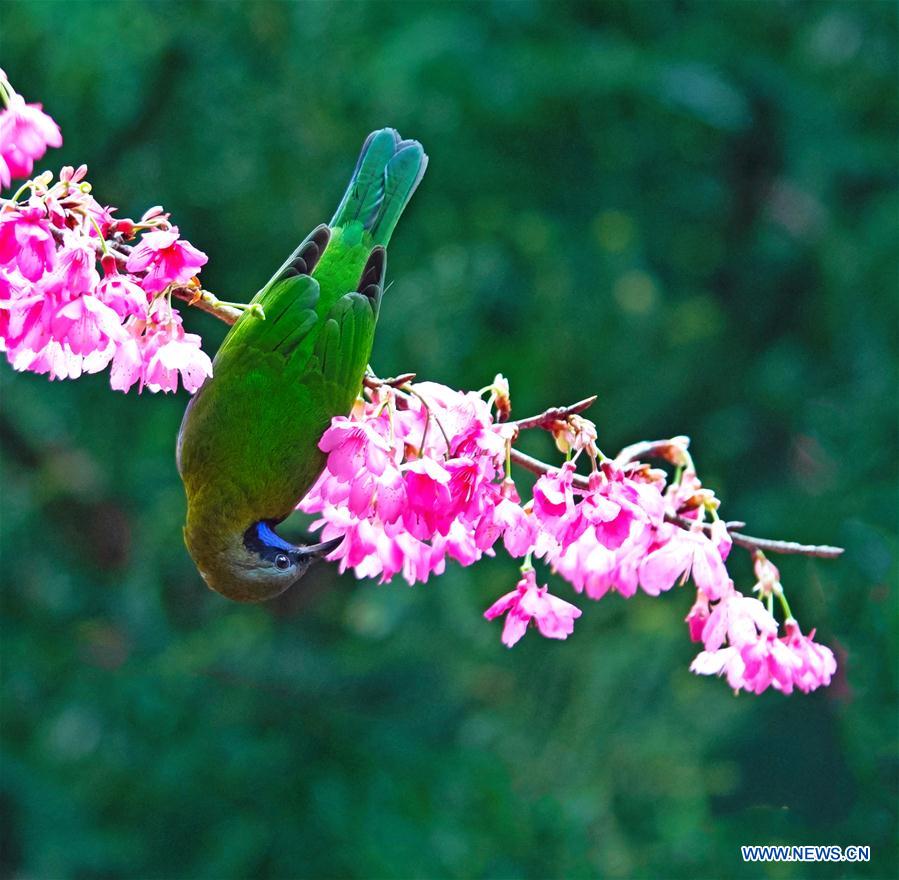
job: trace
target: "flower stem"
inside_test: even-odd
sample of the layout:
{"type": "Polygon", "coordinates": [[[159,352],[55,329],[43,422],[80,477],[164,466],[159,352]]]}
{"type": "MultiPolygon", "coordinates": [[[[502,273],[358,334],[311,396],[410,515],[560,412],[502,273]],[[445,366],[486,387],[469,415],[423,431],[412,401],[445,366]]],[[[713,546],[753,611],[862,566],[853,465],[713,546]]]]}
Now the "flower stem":
{"type": "Polygon", "coordinates": [[[105,256],[109,253],[106,242],[101,229],[96,219],[92,214],[88,213],[88,217],[96,231],[98,236],[101,249],[103,256],[105,256]]]}
{"type": "Polygon", "coordinates": [[[421,401],[428,413],[428,417],[433,416],[435,422],[440,430],[446,445],[446,450],[445,457],[449,457],[450,453],[450,442],[447,433],[431,407],[426,400],[412,385],[408,383],[400,386],[400,390],[413,395],[421,401]]]}
{"type": "Polygon", "coordinates": [[[786,620],[788,621],[794,619],[788,602],[782,587],[781,587],[775,591],[777,595],[786,620]]]}
{"type": "Polygon", "coordinates": [[[22,184],[9,200],[6,200],[8,203],[3,207],[13,209],[17,206],[18,200],[23,193],[32,185],[32,181],[30,180],[22,184]]]}
{"type": "Polygon", "coordinates": [[[566,407],[552,407],[538,415],[522,419],[511,421],[507,424],[513,425],[519,430],[534,428],[551,429],[554,422],[563,421],[569,416],[581,413],[590,407],[597,399],[597,395],[593,395],[566,407]]]}

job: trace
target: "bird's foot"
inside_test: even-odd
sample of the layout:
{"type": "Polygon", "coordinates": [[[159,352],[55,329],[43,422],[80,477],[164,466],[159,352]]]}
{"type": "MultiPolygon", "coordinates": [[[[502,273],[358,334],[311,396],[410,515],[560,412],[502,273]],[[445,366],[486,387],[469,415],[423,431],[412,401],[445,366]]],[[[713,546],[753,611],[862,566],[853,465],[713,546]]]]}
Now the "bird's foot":
{"type": "Polygon", "coordinates": [[[395,377],[383,378],[377,377],[369,365],[363,380],[364,387],[371,389],[382,387],[392,387],[396,388],[409,383],[416,377],[416,373],[405,373],[395,377]]]}
{"type": "Polygon", "coordinates": [[[265,320],[265,314],[262,306],[258,303],[240,303],[220,300],[212,294],[207,291],[202,291],[200,296],[209,307],[215,310],[229,311],[233,310],[241,313],[248,312],[252,315],[262,320],[265,320]]]}

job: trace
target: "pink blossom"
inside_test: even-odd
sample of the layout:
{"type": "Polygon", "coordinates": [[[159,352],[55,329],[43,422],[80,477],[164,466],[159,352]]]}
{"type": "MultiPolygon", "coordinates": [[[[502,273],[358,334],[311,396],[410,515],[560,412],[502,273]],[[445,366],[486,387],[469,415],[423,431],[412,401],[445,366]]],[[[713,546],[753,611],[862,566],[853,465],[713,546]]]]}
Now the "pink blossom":
{"type": "Polygon", "coordinates": [[[195,334],[185,333],[178,319],[173,318],[169,323],[161,325],[147,325],[141,321],[135,321],[128,325],[126,335],[113,356],[110,381],[113,389],[127,391],[136,383],[153,391],[172,392],[176,390],[179,374],[186,391],[195,392],[212,373],[212,365],[208,356],[200,347],[200,337],[195,334]]]}
{"type": "Polygon", "coordinates": [[[578,592],[584,591],[590,599],[599,600],[611,589],[627,598],[633,596],[638,586],[638,566],[645,553],[645,542],[640,535],[612,549],[600,543],[594,531],[588,529],[559,555],[551,557],[552,569],[571,583],[578,592]]]}
{"type": "Polygon", "coordinates": [[[814,630],[807,636],[803,636],[795,620],[788,619],[785,624],[786,634],[783,641],[799,662],[793,670],[793,683],[806,694],[820,686],[828,686],[836,670],[836,661],[832,651],[827,647],[814,642],[814,630]]]}
{"type": "MultiPolygon", "coordinates": [[[[59,147],[62,143],[62,137],[58,126],[42,109],[42,104],[26,104],[21,96],[13,92],[9,97],[8,107],[0,113],[0,154],[4,162],[3,185],[8,186],[11,178],[28,177],[32,173],[34,161],[42,158],[48,146],[59,147]]],[[[5,78],[1,77],[5,89],[11,90],[5,78]]]]}
{"type": "Polygon", "coordinates": [[[576,502],[576,511],[567,515],[569,526],[564,533],[555,527],[555,535],[563,540],[555,544],[538,535],[536,553],[551,563],[554,571],[570,581],[577,591],[585,591],[590,598],[598,599],[611,589],[628,598],[636,592],[639,582],[639,566],[652,542],[656,530],[662,523],[664,507],[659,488],[655,483],[635,479],[614,468],[604,466],[601,471],[590,476],[587,489],[575,489],[575,496],[580,495],[582,500],[576,502]],[[577,539],[567,542],[576,533],[577,539]]]}
{"type": "Polygon", "coordinates": [[[56,247],[51,231],[49,223],[39,207],[25,207],[19,210],[8,210],[0,213],[0,264],[7,265],[14,263],[23,276],[31,281],[36,281],[49,269],[53,266],[56,247]]]}
{"type": "Polygon", "coordinates": [[[377,576],[384,582],[399,573],[411,584],[443,571],[447,556],[467,566],[481,557],[508,528],[510,543],[522,544],[524,514],[519,505],[508,500],[496,481],[505,448],[504,430],[492,424],[488,408],[477,395],[457,392],[434,383],[415,384],[412,393],[383,391],[348,418],[335,418],[319,445],[327,454],[326,469],[299,508],[322,517],[316,524],[325,538],[346,536],[335,558],[359,576],[377,576]],[[493,523],[496,507],[504,501],[497,521],[493,523]]]}
{"type": "Polygon", "coordinates": [[[694,659],[689,667],[692,672],[701,675],[725,675],[730,686],[735,692],[743,688],[744,682],[745,665],[737,648],[733,647],[726,647],[713,652],[709,651],[702,651],[694,659]]]}
{"type": "Polygon", "coordinates": [[[179,239],[178,227],[173,227],[166,231],[159,230],[145,233],[128,258],[126,266],[127,270],[132,273],[145,272],[141,286],[148,292],[152,293],[163,290],[170,284],[186,283],[208,261],[208,257],[188,242],[179,239]]]}
{"type": "Polygon", "coordinates": [[[573,487],[574,465],[568,462],[557,472],[550,472],[539,477],[533,488],[533,513],[539,522],[542,531],[556,540],[563,549],[575,540],[587,525],[579,515],[573,487]]]}
{"type": "MultiPolygon", "coordinates": [[[[447,555],[464,566],[470,566],[482,558],[483,553],[476,543],[474,534],[470,527],[461,520],[453,520],[445,536],[439,535],[435,536],[431,543],[435,554],[447,555]]],[[[488,548],[486,552],[491,556],[493,551],[488,548]]]]}
{"type": "Polygon", "coordinates": [[[74,355],[88,355],[100,349],[107,351],[110,345],[124,337],[119,317],[115,311],[94,296],[87,294],[72,300],[57,311],[51,325],[51,333],[58,339],[65,339],[69,349],[74,355]]]}
{"type": "Polygon", "coordinates": [[[640,583],[644,590],[652,596],[668,590],[679,580],[684,580],[691,575],[697,586],[711,599],[719,598],[728,592],[730,580],[716,544],[701,531],[690,531],[666,524],[658,532],[657,545],[640,564],[640,583]]]}
{"type": "Polygon", "coordinates": [[[152,391],[176,392],[179,373],[185,389],[193,394],[212,373],[211,360],[201,348],[201,338],[195,334],[185,333],[179,338],[171,339],[157,349],[146,368],[146,385],[152,391]]]}
{"type": "Polygon", "coordinates": [[[146,291],[138,284],[133,276],[119,274],[115,263],[115,259],[110,257],[103,260],[105,275],[99,282],[96,289],[96,296],[123,318],[133,315],[143,317],[147,315],[148,299],[146,291]]]}
{"type": "Polygon", "coordinates": [[[386,466],[391,448],[382,432],[386,426],[374,421],[358,421],[339,416],[334,418],[319,442],[319,448],[328,454],[327,463],[329,471],[341,482],[349,482],[364,468],[374,475],[380,475],[386,466]]]}
{"type": "Polygon", "coordinates": [[[775,595],[782,590],[779,569],[767,559],[763,553],[757,550],[754,554],[753,566],[757,581],[753,588],[753,592],[759,593],[760,598],[765,598],[771,595],[775,595]]]}
{"type": "Polygon", "coordinates": [[[432,458],[427,457],[408,462],[403,469],[406,498],[406,506],[403,513],[403,522],[409,533],[423,540],[430,538],[436,533],[447,534],[452,518],[453,499],[449,487],[451,476],[448,470],[432,458]]]}
{"type": "Polygon", "coordinates": [[[523,557],[534,547],[538,528],[535,516],[521,507],[520,504],[506,497],[501,497],[494,505],[489,507],[484,516],[480,518],[475,533],[475,539],[478,547],[483,550],[490,549],[501,536],[506,550],[512,557],[523,557]]]}
{"type": "Polygon", "coordinates": [[[696,599],[685,620],[688,625],[691,640],[698,643],[702,638],[702,633],[710,615],[710,611],[708,598],[699,590],[696,599]]]}
{"type": "Polygon", "coordinates": [[[701,637],[707,651],[716,651],[726,642],[738,648],[757,642],[760,637],[774,636],[777,631],[777,623],[760,601],[733,590],[719,601],[711,612],[702,630],[701,637]]]}
{"type": "Polygon", "coordinates": [[[65,300],[87,293],[93,293],[99,281],[95,256],[91,246],[80,240],[61,246],[56,255],[55,268],[43,279],[46,292],[65,300]]]}
{"type": "Polygon", "coordinates": [[[51,380],[60,379],[75,379],[80,377],[84,371],[82,367],[83,359],[72,354],[69,350],[59,343],[51,339],[40,350],[20,349],[13,354],[11,361],[13,368],[20,371],[27,370],[41,375],[48,374],[51,380]]]}
{"type": "Polygon", "coordinates": [[[575,606],[548,593],[548,587],[537,587],[535,571],[531,570],[524,573],[515,590],[501,597],[484,614],[486,619],[491,620],[503,614],[507,614],[501,641],[511,648],[525,633],[529,624],[533,619],[542,635],[549,638],[564,639],[573,632],[574,622],[582,612],[575,606]]]}
{"type": "Polygon", "coordinates": [[[743,645],[739,650],[744,666],[742,688],[757,695],[771,686],[787,694],[792,693],[794,676],[800,665],[800,660],[787,646],[784,642],[773,635],[769,635],[743,645]]]}

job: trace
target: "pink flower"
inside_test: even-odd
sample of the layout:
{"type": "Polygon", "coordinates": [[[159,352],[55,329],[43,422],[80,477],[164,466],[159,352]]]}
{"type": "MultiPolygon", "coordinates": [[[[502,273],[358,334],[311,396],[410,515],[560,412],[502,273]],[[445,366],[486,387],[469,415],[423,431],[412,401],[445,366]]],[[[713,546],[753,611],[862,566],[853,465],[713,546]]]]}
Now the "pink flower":
{"type": "Polygon", "coordinates": [[[57,251],[55,268],[45,279],[46,291],[64,300],[70,299],[85,293],[93,293],[99,281],[95,258],[92,248],[84,241],[77,241],[64,245],[57,251]]]}
{"type": "Polygon", "coordinates": [[[777,631],[777,623],[760,601],[733,590],[719,602],[711,612],[702,630],[701,637],[706,649],[710,651],[717,651],[726,640],[729,644],[738,648],[757,642],[760,637],[774,636],[777,631]]]}
{"type": "Polygon", "coordinates": [[[701,531],[688,531],[675,526],[666,524],[658,533],[657,547],[640,563],[640,584],[648,594],[655,595],[668,590],[680,579],[684,580],[691,574],[696,585],[711,599],[719,598],[727,593],[731,582],[720,553],[715,543],[701,531]]]}
{"type": "Polygon", "coordinates": [[[375,475],[380,475],[386,467],[391,448],[385,437],[381,432],[387,426],[373,421],[360,422],[349,418],[339,416],[334,418],[319,442],[319,448],[328,454],[327,463],[328,470],[341,482],[350,482],[363,468],[375,475]]]}
{"type": "Polygon", "coordinates": [[[739,691],[744,685],[745,664],[743,662],[738,649],[734,647],[726,647],[713,652],[707,651],[700,652],[692,662],[689,668],[693,672],[700,675],[725,675],[730,686],[735,691],[739,691]]]}
{"type": "MultiPolygon", "coordinates": [[[[9,97],[8,107],[0,113],[0,152],[6,169],[3,184],[8,186],[11,178],[28,177],[32,173],[34,161],[40,159],[46,151],[47,147],[59,147],[63,143],[59,127],[48,115],[43,112],[41,104],[26,104],[21,96],[13,92],[9,97]]],[[[7,90],[11,89],[5,79],[3,84],[7,90]]]]}
{"type": "Polygon", "coordinates": [[[534,546],[537,534],[537,525],[535,517],[510,498],[500,497],[495,506],[491,506],[480,519],[475,531],[476,545],[483,550],[490,549],[501,536],[507,552],[514,557],[524,557],[534,546]]]}
{"type": "Polygon", "coordinates": [[[795,620],[789,619],[785,622],[786,635],[782,640],[797,659],[799,664],[793,669],[793,683],[806,694],[820,686],[828,686],[836,670],[836,661],[832,651],[827,647],[814,642],[814,630],[807,636],[803,636],[795,620]]]}
{"type": "Polygon", "coordinates": [[[565,639],[573,632],[574,622],[582,613],[576,606],[549,594],[546,586],[537,587],[535,571],[529,569],[518,583],[515,590],[501,597],[483,614],[488,621],[503,614],[507,615],[502,634],[502,642],[511,648],[525,633],[532,619],[543,636],[556,639],[565,639]]]}
{"type": "Polygon", "coordinates": [[[177,390],[179,373],[184,388],[191,393],[195,392],[212,373],[211,360],[200,347],[201,341],[199,336],[185,332],[176,316],[168,324],[147,326],[144,321],[133,321],[127,327],[125,337],[118,346],[113,357],[110,380],[113,390],[127,391],[137,382],[141,391],[145,385],[152,392],[163,391],[167,393],[177,390]]]}
{"type": "Polygon", "coordinates": [[[145,272],[141,286],[149,293],[161,291],[171,284],[187,283],[208,260],[207,256],[186,241],[180,240],[177,226],[167,231],[159,230],[145,233],[128,258],[126,265],[127,270],[132,273],[145,272]]]}
{"type": "Polygon", "coordinates": [[[557,472],[550,472],[539,477],[533,488],[533,512],[540,524],[541,530],[556,540],[563,549],[577,538],[586,526],[579,514],[573,491],[574,467],[573,463],[567,463],[557,472]]]}
{"type": "Polygon", "coordinates": [[[134,384],[140,381],[140,390],[143,386],[142,380],[144,361],[145,338],[143,334],[145,326],[143,322],[130,322],[125,328],[125,335],[117,347],[112,360],[110,371],[110,385],[113,390],[128,392],[134,384]]]}
{"type": "Polygon", "coordinates": [[[757,581],[753,588],[753,592],[757,592],[762,599],[771,595],[775,595],[782,590],[779,569],[767,559],[761,551],[756,551],[754,555],[753,566],[757,581]]]}
{"type": "Polygon", "coordinates": [[[406,463],[403,468],[407,505],[403,513],[403,522],[409,533],[422,540],[426,540],[438,532],[446,536],[452,521],[453,500],[449,486],[452,477],[447,469],[433,459],[425,457],[406,463]]]}
{"type": "Polygon", "coordinates": [[[707,597],[699,590],[696,599],[685,620],[688,625],[691,641],[696,642],[701,641],[703,631],[710,614],[709,602],[707,597]]]}
{"type": "MultiPolygon", "coordinates": [[[[85,359],[72,353],[67,347],[51,338],[42,348],[36,350],[21,348],[15,352],[11,361],[13,368],[20,371],[25,370],[39,374],[48,374],[51,380],[62,379],[76,379],[86,372],[95,372],[96,370],[84,369],[85,359]]],[[[97,369],[102,369],[105,364],[101,363],[97,369]]]]}
{"type": "Polygon", "coordinates": [[[14,262],[23,276],[31,281],[36,281],[49,269],[53,266],[56,247],[49,224],[40,208],[36,207],[24,207],[23,209],[0,212],[0,264],[7,265],[14,262]]]}
{"type": "Polygon", "coordinates": [[[468,566],[481,557],[506,530],[508,542],[526,554],[525,535],[535,533],[519,504],[507,498],[507,489],[496,483],[506,445],[502,429],[492,425],[488,408],[477,395],[464,394],[433,383],[415,384],[413,393],[382,391],[348,418],[336,417],[318,445],[327,453],[327,468],[299,506],[301,510],[322,515],[317,524],[325,538],[346,536],[335,557],[361,577],[378,576],[384,582],[399,573],[411,584],[443,571],[447,556],[468,566]]]}
{"type": "Polygon", "coordinates": [[[781,640],[771,635],[745,645],[739,649],[741,658],[744,664],[743,689],[757,694],[763,692],[769,685],[787,694],[792,693],[794,673],[798,670],[800,660],[781,640]]]}
{"type": "Polygon", "coordinates": [[[148,307],[148,296],[144,289],[135,281],[134,276],[119,274],[113,257],[102,259],[105,275],[99,282],[96,289],[96,296],[123,318],[133,315],[146,318],[148,307]]]}
{"type": "Polygon", "coordinates": [[[184,387],[190,393],[196,392],[207,378],[212,375],[212,366],[210,358],[201,348],[201,339],[197,334],[185,333],[183,330],[170,338],[157,348],[147,363],[145,369],[145,381],[148,388],[154,392],[161,390],[165,392],[176,391],[179,373],[184,387]]]}
{"type": "MultiPolygon", "coordinates": [[[[153,287],[163,276],[181,280],[207,259],[187,243],[177,241],[177,231],[148,233],[140,280],[132,275],[120,275],[113,255],[103,257],[104,279],[97,272],[98,236],[112,225],[112,209],[101,207],[83,183],[87,168],[65,166],[54,185],[50,176],[42,176],[29,183],[32,193],[27,203],[0,212],[0,348],[15,369],[49,374],[50,378],[72,378],[101,370],[113,362],[110,379],[113,389],[127,390],[137,383],[153,390],[173,391],[180,380],[189,391],[195,391],[211,372],[211,360],[200,349],[199,337],[184,332],[178,315],[165,297],[152,297],[141,284],[153,287]]],[[[31,107],[0,115],[0,127],[7,135],[14,130],[17,150],[38,154],[36,134],[44,123],[31,107]]],[[[167,215],[155,214],[155,223],[167,224],[167,215]]],[[[53,142],[52,132],[45,132],[47,144],[53,142]]]]}
{"type": "Polygon", "coordinates": [[[87,355],[101,349],[107,352],[111,342],[115,342],[124,337],[119,317],[113,310],[94,296],[88,294],[74,299],[60,308],[56,313],[51,325],[51,332],[58,341],[64,339],[70,351],[76,355],[87,355]]]}
{"type": "MultiPolygon", "coordinates": [[[[446,536],[436,535],[431,543],[434,553],[442,556],[447,555],[464,566],[472,565],[482,557],[482,551],[477,545],[473,532],[467,524],[460,520],[453,520],[446,536]]],[[[488,551],[492,556],[492,551],[488,551]]]]}

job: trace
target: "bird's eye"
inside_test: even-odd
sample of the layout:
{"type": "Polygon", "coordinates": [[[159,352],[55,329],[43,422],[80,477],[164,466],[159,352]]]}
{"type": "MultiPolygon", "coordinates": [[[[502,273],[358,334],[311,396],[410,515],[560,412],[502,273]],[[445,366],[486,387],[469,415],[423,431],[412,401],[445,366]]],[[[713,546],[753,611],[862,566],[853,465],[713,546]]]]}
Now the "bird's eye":
{"type": "Polygon", "coordinates": [[[275,564],[277,568],[281,570],[285,570],[289,568],[291,563],[289,557],[285,554],[278,554],[275,559],[275,564]]]}

